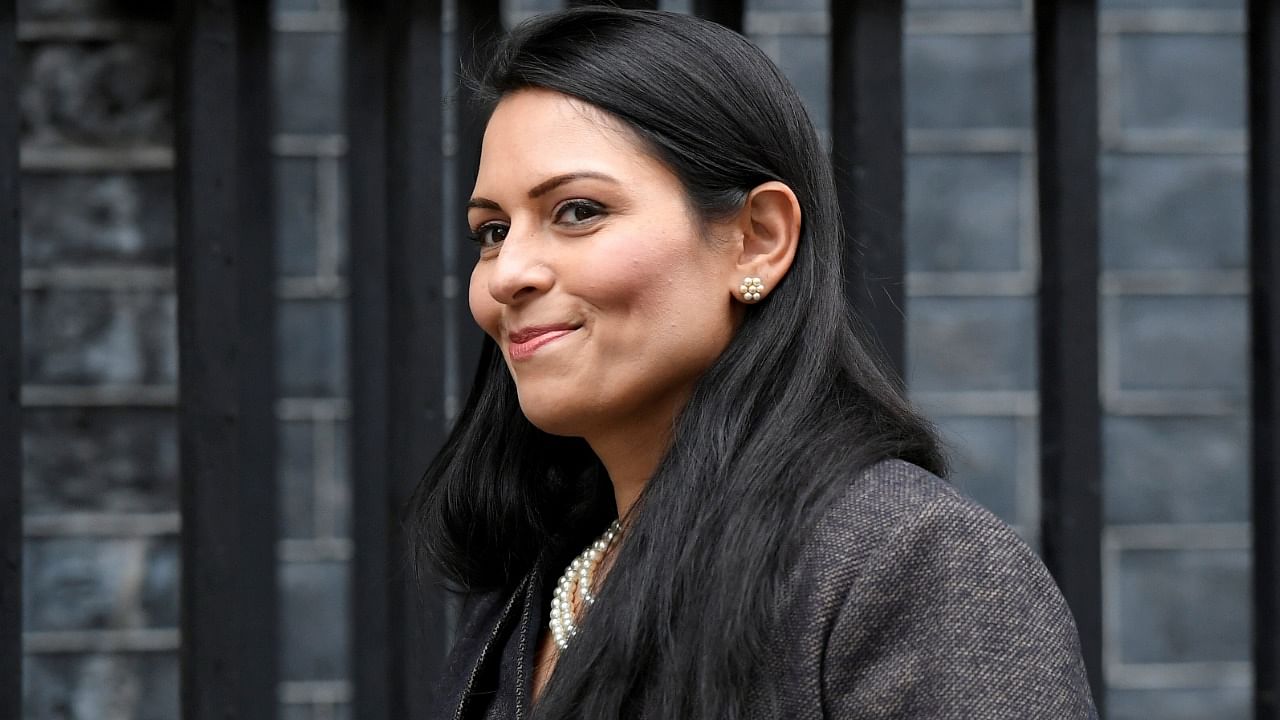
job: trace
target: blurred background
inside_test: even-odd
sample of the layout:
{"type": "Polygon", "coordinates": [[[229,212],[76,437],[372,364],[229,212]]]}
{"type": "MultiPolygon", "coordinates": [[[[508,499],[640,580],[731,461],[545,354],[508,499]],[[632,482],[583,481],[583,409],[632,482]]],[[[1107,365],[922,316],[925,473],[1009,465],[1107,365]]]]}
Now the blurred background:
{"type": "MultiPolygon", "coordinates": [[[[19,0],[24,411],[24,712],[26,718],[177,719],[179,547],[172,30],[167,22],[140,20],[110,0],[19,0]]],[[[1105,514],[1103,553],[1106,682],[1109,718],[1244,719],[1250,714],[1245,64],[1241,0],[1102,0],[1099,42],[1103,268],[1101,307],[1105,514]]],[[[1039,517],[1036,353],[1037,219],[1030,0],[908,0],[906,19],[908,385],[913,396],[941,426],[954,453],[956,482],[1035,543],[1039,517]]],[[[272,143],[276,186],[280,541],[277,548],[281,635],[279,703],[283,720],[337,720],[351,717],[349,597],[350,521],[346,256],[351,243],[346,221],[342,0],[273,0],[275,127],[272,143]]],[[[748,1],[745,31],[795,81],[820,129],[827,130],[829,70],[826,3],[821,0],[748,1]]],[[[508,0],[503,9],[508,23],[560,5],[545,0],[508,0]]],[[[467,384],[453,367],[446,378],[449,409],[467,384]]],[[[664,2],[663,8],[688,11],[688,2],[664,2]]]]}

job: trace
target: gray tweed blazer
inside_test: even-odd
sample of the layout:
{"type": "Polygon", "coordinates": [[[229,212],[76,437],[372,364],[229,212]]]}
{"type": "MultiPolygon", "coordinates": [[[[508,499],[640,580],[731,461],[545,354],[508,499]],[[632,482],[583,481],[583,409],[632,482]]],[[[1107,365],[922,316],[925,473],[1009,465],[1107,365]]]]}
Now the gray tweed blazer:
{"type": "MultiPolygon", "coordinates": [[[[918,720],[1097,719],[1088,687],[1073,619],[1056,585],[1034,552],[998,519],[925,470],[901,461],[886,461],[864,472],[817,522],[786,585],[765,671],[782,691],[773,697],[744,688],[756,718],[918,720]]],[[[510,593],[476,595],[466,602],[456,643],[438,687],[431,718],[528,718],[530,711],[531,674],[537,642],[545,624],[547,587],[560,570],[538,566],[510,593]]]]}

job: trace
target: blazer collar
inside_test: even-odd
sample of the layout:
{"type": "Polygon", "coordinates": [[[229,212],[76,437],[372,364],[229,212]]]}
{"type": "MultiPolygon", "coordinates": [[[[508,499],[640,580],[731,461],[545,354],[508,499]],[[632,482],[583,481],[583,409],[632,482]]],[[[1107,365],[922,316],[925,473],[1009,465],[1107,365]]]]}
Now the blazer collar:
{"type": "Polygon", "coordinates": [[[451,676],[462,678],[462,682],[456,684],[447,706],[454,708],[452,720],[465,720],[476,682],[488,662],[501,662],[501,652],[512,624],[518,622],[524,609],[534,601],[530,594],[538,585],[537,580],[545,571],[550,555],[544,550],[505,600],[495,593],[490,608],[479,610],[468,627],[463,629],[455,643],[451,676]]]}

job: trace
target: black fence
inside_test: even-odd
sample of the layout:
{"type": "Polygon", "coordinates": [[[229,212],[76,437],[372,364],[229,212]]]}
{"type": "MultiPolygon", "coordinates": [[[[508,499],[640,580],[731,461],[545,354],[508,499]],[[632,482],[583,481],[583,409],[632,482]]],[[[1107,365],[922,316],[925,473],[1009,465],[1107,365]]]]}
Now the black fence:
{"type": "MultiPolygon", "coordinates": [[[[257,0],[191,0],[173,17],[178,48],[177,168],[182,556],[182,711],[189,720],[275,717],[277,667],[274,559],[277,505],[272,485],[250,480],[274,476],[272,232],[269,160],[268,4],[257,0]]],[[[424,684],[443,658],[447,641],[446,602],[413,586],[394,519],[446,429],[444,368],[468,371],[478,363],[479,335],[466,329],[452,358],[437,339],[446,320],[446,272],[436,240],[443,218],[444,168],[441,0],[361,0],[348,10],[347,100],[350,223],[353,242],[350,277],[354,562],[352,592],[354,716],[373,719],[421,716],[424,684]]],[[[1036,4],[1034,24],[1041,271],[1039,314],[1043,553],[1076,616],[1096,700],[1103,701],[1101,581],[1101,414],[1098,373],[1099,206],[1096,0],[1043,0],[1036,4]]],[[[902,0],[831,2],[832,146],[848,231],[867,251],[847,254],[850,300],[866,317],[899,370],[904,364],[904,174],[902,0]]],[[[1275,521],[1280,515],[1280,292],[1280,12],[1271,0],[1249,2],[1250,148],[1255,691],[1256,718],[1280,718],[1280,540],[1275,521]]],[[[20,262],[18,232],[18,143],[15,2],[0,1],[0,143],[0,479],[0,717],[21,718],[20,262]]],[[[500,25],[498,1],[458,2],[456,54],[463,60],[500,25]]],[[[482,131],[463,99],[456,103],[456,197],[468,194],[482,131]]],[[[699,0],[694,12],[741,30],[743,2],[699,0]]]]}

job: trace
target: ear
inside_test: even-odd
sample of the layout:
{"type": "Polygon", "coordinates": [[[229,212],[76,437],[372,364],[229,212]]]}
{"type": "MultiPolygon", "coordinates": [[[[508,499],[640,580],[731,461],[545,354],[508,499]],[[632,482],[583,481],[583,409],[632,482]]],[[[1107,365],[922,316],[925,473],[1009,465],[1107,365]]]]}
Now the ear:
{"type": "Polygon", "coordinates": [[[737,218],[737,227],[742,236],[734,276],[730,281],[735,299],[751,304],[767,297],[789,270],[794,259],[802,221],[801,210],[797,197],[788,185],[777,181],[768,181],[751,190],[737,218]],[[747,283],[743,278],[758,279],[758,284],[747,283]],[[763,289],[752,291],[761,285],[763,289]]]}

